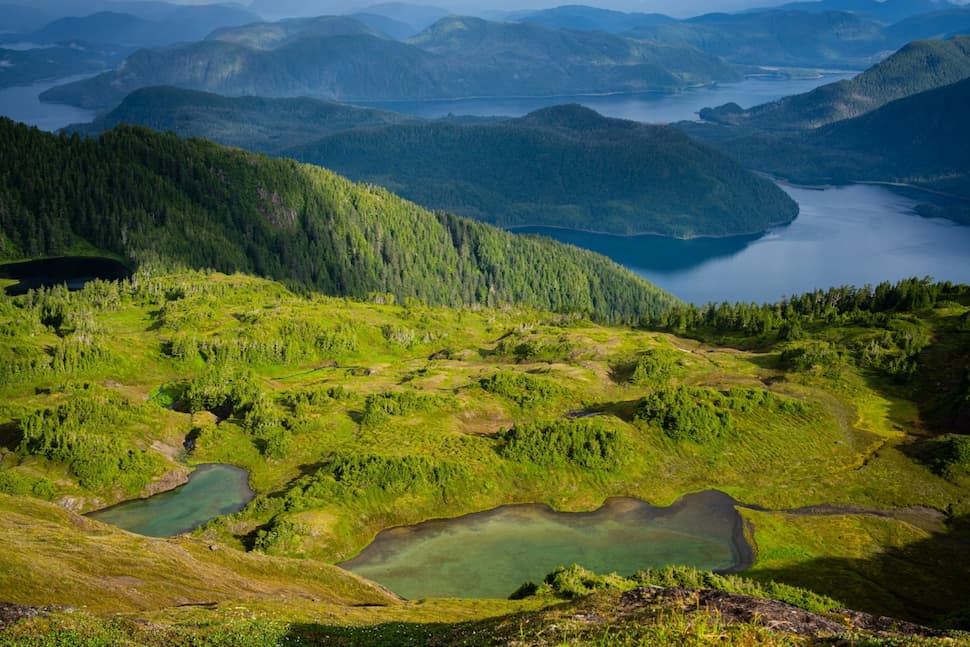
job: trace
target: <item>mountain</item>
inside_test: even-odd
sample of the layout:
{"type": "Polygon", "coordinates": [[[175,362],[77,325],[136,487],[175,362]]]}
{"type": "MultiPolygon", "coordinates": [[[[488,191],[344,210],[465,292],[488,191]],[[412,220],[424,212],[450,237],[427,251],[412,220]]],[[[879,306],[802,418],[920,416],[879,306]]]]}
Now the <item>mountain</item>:
{"type": "Polygon", "coordinates": [[[411,122],[417,119],[395,113],[306,98],[272,99],[257,97],[225,97],[209,93],[170,87],[150,87],[137,90],[125,98],[119,106],[89,124],[70,125],[66,130],[83,134],[96,135],[122,124],[137,124],[161,131],[172,131],[183,137],[201,137],[229,146],[235,146],[258,152],[274,153],[344,130],[411,122]]]}
{"type": "Polygon", "coordinates": [[[109,46],[100,46],[79,42],[67,42],[56,46],[23,50],[11,50],[0,47],[0,88],[31,83],[42,80],[77,74],[97,72],[117,64],[128,51],[109,46]]]}
{"type": "Polygon", "coordinates": [[[215,40],[135,52],[118,69],[85,81],[53,88],[40,96],[42,100],[96,108],[114,108],[129,92],[144,86],[169,85],[230,95],[252,95],[272,97],[306,96],[340,100],[384,100],[450,98],[473,96],[527,96],[615,91],[676,90],[693,84],[739,79],[738,71],[722,61],[692,48],[656,46],[601,33],[554,31],[531,25],[491,23],[471,18],[445,18],[406,43],[366,34],[323,36],[308,35],[267,50],[215,40]]]}
{"type": "Polygon", "coordinates": [[[659,13],[629,13],[582,5],[565,5],[525,14],[516,21],[539,25],[551,29],[566,29],[586,31],[601,31],[615,34],[627,31],[642,25],[651,25],[675,22],[674,18],[659,13]]]}
{"type": "Polygon", "coordinates": [[[366,25],[377,32],[398,40],[405,40],[415,35],[421,31],[410,25],[379,14],[363,12],[350,13],[350,17],[366,25]]]}
{"type": "Polygon", "coordinates": [[[947,40],[929,40],[910,43],[888,58],[853,78],[821,86],[807,93],[787,97],[775,102],[759,105],[746,110],[731,104],[701,111],[700,118],[717,123],[755,130],[785,130],[813,128],[862,114],[893,100],[959,81],[970,76],[970,36],[958,36],[947,40]]]}
{"type": "Polygon", "coordinates": [[[439,20],[452,15],[453,12],[439,6],[411,4],[400,2],[385,2],[359,7],[356,11],[383,17],[409,26],[417,33],[425,29],[439,20]]]}
{"type": "Polygon", "coordinates": [[[623,34],[641,40],[669,45],[688,45],[731,62],[760,65],[853,68],[870,65],[882,57],[887,48],[882,24],[873,19],[851,13],[763,10],[736,14],[714,13],[678,22],[639,26],[623,34]]]}
{"type": "Polygon", "coordinates": [[[970,8],[954,8],[946,10],[923,14],[903,20],[887,28],[886,32],[892,41],[904,43],[912,40],[934,38],[942,38],[970,32],[970,8]]]}
{"type": "Polygon", "coordinates": [[[124,45],[135,47],[150,47],[202,39],[213,30],[221,27],[246,24],[258,20],[256,15],[237,7],[219,5],[176,6],[163,14],[145,17],[130,13],[117,11],[102,11],[80,17],[65,17],[55,20],[39,30],[21,37],[28,42],[49,43],[73,40],[80,40],[102,44],[124,45]]]}
{"type": "Polygon", "coordinates": [[[912,16],[949,9],[957,6],[945,0],[814,0],[816,1],[795,2],[784,4],[777,8],[783,10],[814,12],[826,12],[833,11],[858,13],[873,17],[885,23],[894,23],[912,16]]]}
{"type": "Polygon", "coordinates": [[[307,38],[352,35],[366,35],[381,37],[381,33],[353,18],[344,16],[320,16],[311,18],[300,18],[286,19],[270,23],[262,22],[217,29],[207,36],[207,40],[216,40],[257,49],[275,49],[307,38]]]}
{"type": "Polygon", "coordinates": [[[521,118],[498,123],[463,125],[443,121],[400,125],[338,133],[281,154],[330,168],[357,180],[382,185],[429,208],[443,209],[501,226],[545,225],[626,234],[651,233],[683,237],[761,232],[771,226],[789,222],[797,215],[797,205],[772,183],[746,171],[730,159],[688,139],[676,129],[604,117],[577,104],[542,109],[521,118]]]}
{"type": "Polygon", "coordinates": [[[924,206],[924,211],[970,223],[970,125],[967,121],[965,107],[970,104],[970,77],[962,81],[895,100],[860,116],[835,122],[810,131],[794,133],[786,136],[757,135],[725,141],[720,147],[746,165],[803,184],[836,184],[871,181],[914,186],[936,192],[956,200],[942,200],[938,207],[924,206]]]}
{"type": "Polygon", "coordinates": [[[567,94],[577,87],[624,87],[628,90],[642,90],[708,82],[715,80],[736,80],[740,78],[737,72],[718,58],[706,55],[692,47],[672,47],[638,42],[606,33],[554,30],[530,24],[494,22],[478,18],[453,16],[439,21],[409,41],[425,51],[473,65],[495,67],[495,72],[516,69],[520,78],[526,73],[532,76],[525,85],[545,87],[554,93],[567,94]]]}
{"type": "Polygon", "coordinates": [[[151,259],[231,272],[242,271],[283,279],[292,285],[339,295],[363,297],[375,292],[418,297],[432,304],[521,303],[545,309],[586,312],[603,320],[632,321],[671,304],[676,300],[603,257],[547,240],[521,237],[445,213],[433,214],[380,189],[356,185],[325,170],[220,147],[215,144],[123,126],[94,140],[47,134],[4,119],[0,123],[0,227],[2,256],[9,259],[63,254],[78,247],[94,248],[138,262],[151,259]]]}

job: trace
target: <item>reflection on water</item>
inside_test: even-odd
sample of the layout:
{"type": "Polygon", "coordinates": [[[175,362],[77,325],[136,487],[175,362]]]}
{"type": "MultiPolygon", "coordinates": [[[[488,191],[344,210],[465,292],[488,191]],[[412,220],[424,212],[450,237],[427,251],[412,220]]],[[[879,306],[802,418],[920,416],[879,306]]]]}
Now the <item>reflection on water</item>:
{"type": "Polygon", "coordinates": [[[628,576],[640,569],[682,563],[704,569],[729,569],[745,565],[751,553],[740,531],[741,521],[731,498],[722,493],[711,491],[686,496],[669,508],[656,508],[634,499],[610,499],[601,509],[590,513],[558,513],[542,505],[507,506],[454,519],[432,521],[412,526],[385,530],[356,558],[340,566],[380,583],[404,597],[412,599],[431,597],[507,597],[526,580],[538,581],[557,566],[577,563],[599,573],[617,572],[628,576]]]}
{"type": "Polygon", "coordinates": [[[124,265],[115,259],[96,257],[60,257],[55,258],[9,263],[0,265],[0,278],[17,279],[18,283],[8,286],[5,291],[10,295],[25,294],[28,290],[43,287],[50,287],[63,284],[72,290],[81,289],[88,282],[95,279],[117,280],[129,277],[132,273],[124,265]]]}
{"type": "Polygon", "coordinates": [[[88,514],[91,518],[120,527],[131,532],[154,537],[168,537],[187,532],[217,517],[241,510],[255,495],[248,485],[248,475],[246,471],[233,466],[218,464],[200,465],[190,476],[188,483],[175,489],[148,498],[129,501],[88,514]]]}
{"type": "Polygon", "coordinates": [[[531,228],[532,231],[607,255],[650,281],[689,302],[699,304],[724,301],[765,302],[808,291],[849,284],[859,286],[915,276],[970,283],[970,228],[947,220],[918,217],[913,210],[918,201],[880,186],[856,185],[818,190],[780,185],[800,205],[800,214],[794,222],[762,236],[689,241],[644,236],[628,238],[545,228],[531,228]]]}

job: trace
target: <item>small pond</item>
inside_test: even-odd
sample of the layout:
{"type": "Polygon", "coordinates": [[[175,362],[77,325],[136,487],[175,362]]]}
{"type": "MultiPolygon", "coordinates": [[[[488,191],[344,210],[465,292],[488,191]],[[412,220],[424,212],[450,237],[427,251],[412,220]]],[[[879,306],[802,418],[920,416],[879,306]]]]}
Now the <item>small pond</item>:
{"type": "Polygon", "coordinates": [[[643,568],[678,564],[713,570],[740,570],[751,563],[752,553],[742,534],[742,521],[732,498],[714,490],[686,496],[668,508],[654,507],[633,498],[611,498],[597,511],[585,513],[558,513],[543,505],[514,505],[452,519],[430,521],[413,526],[385,530],[357,557],[339,566],[380,583],[405,598],[448,597],[479,598],[508,596],[527,580],[538,582],[556,566],[576,563],[596,572],[629,575],[643,568]]]}
{"type": "Polygon", "coordinates": [[[190,531],[216,517],[241,510],[255,495],[249,486],[247,471],[233,466],[220,464],[199,465],[190,475],[187,483],[175,489],[147,498],[128,501],[104,509],[89,513],[88,517],[143,535],[155,537],[169,537],[190,531]]]}
{"type": "Polygon", "coordinates": [[[131,277],[131,271],[123,264],[115,259],[98,257],[59,257],[4,264],[0,265],[0,278],[17,280],[20,282],[6,287],[6,294],[13,295],[25,294],[28,290],[43,287],[50,287],[63,284],[72,290],[81,289],[88,282],[95,279],[116,280],[131,277]]]}

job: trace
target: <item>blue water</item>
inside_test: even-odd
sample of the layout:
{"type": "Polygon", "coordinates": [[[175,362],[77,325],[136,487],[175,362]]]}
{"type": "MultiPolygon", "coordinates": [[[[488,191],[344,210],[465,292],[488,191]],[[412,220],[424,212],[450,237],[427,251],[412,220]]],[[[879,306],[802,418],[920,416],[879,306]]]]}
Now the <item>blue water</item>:
{"type": "Polygon", "coordinates": [[[725,301],[766,302],[820,288],[851,284],[859,286],[915,276],[970,283],[970,228],[948,220],[921,218],[912,211],[918,201],[880,186],[858,185],[818,190],[780,185],[800,205],[800,214],[793,223],[762,235],[709,239],[681,240],[651,236],[623,237],[538,227],[515,229],[521,233],[536,233],[607,255],[641,276],[685,300],[696,304],[725,301]]]}

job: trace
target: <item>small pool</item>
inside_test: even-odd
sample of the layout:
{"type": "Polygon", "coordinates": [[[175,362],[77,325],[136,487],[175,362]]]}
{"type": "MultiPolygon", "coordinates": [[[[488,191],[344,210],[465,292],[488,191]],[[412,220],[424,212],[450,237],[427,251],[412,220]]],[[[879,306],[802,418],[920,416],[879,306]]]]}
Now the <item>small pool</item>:
{"type": "Polygon", "coordinates": [[[677,564],[718,571],[739,570],[750,564],[753,552],[743,536],[743,523],[732,498],[714,490],[686,496],[668,508],[654,507],[634,498],[611,498],[597,511],[586,513],[558,513],[543,505],[513,505],[448,520],[438,520],[383,531],[359,556],[339,566],[380,583],[405,598],[448,597],[479,598],[507,597],[526,580],[538,582],[556,566],[577,563],[595,572],[631,575],[639,569],[677,564]]]}
{"type": "Polygon", "coordinates": [[[187,483],[175,489],[146,498],[128,501],[87,514],[90,518],[117,526],[131,532],[154,537],[169,537],[190,531],[216,517],[241,510],[253,497],[254,493],[249,486],[247,472],[237,467],[221,464],[205,464],[197,467],[190,475],[187,483]]]}

